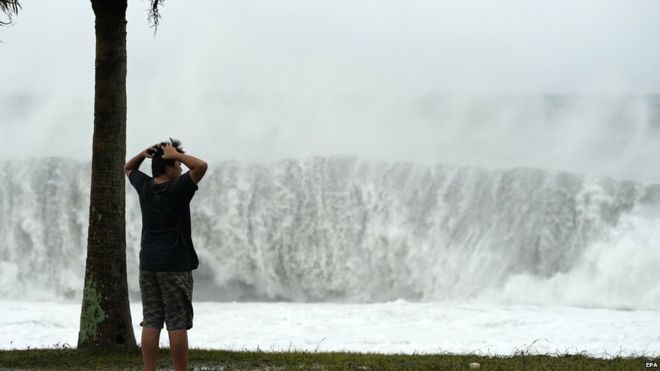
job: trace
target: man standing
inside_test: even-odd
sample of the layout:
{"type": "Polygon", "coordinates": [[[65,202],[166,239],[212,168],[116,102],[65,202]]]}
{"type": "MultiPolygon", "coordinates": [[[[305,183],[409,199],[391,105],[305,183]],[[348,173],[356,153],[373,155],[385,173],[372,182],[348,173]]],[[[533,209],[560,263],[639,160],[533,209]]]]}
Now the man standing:
{"type": "Polygon", "coordinates": [[[207,169],[207,163],[197,158],[185,154],[179,141],[170,139],[170,143],[161,143],[150,147],[129,160],[124,167],[125,173],[138,193],[142,215],[142,231],[140,255],[140,275],[139,282],[143,308],[143,313],[141,345],[145,370],[156,370],[160,332],[165,322],[168,331],[172,360],[177,371],[187,369],[188,348],[187,330],[192,328],[193,311],[192,304],[192,290],[193,286],[192,271],[198,267],[198,259],[192,243],[190,210],[189,205],[199,183],[207,169]],[[145,157],[152,159],[152,178],[138,170],[145,157]],[[182,174],[181,163],[191,170],[182,174]]]}

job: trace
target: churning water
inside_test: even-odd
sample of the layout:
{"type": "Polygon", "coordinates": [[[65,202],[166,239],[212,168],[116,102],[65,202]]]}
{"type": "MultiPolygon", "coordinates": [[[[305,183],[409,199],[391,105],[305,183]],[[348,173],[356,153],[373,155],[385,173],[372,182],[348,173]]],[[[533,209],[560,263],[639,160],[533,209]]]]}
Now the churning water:
{"type": "MultiPolygon", "coordinates": [[[[383,162],[347,157],[316,157],[303,160],[284,160],[265,165],[224,162],[211,167],[192,203],[193,237],[202,264],[196,274],[196,299],[215,301],[382,302],[400,299],[415,302],[472,301],[494,303],[526,303],[622,309],[660,309],[660,286],[656,267],[660,266],[660,219],[660,186],[557,171],[522,168],[494,170],[446,165],[434,166],[383,162]]],[[[6,162],[0,165],[3,181],[0,187],[0,289],[4,298],[79,299],[83,281],[89,195],[89,164],[50,157],[37,162],[6,162]]],[[[135,191],[127,184],[127,250],[130,291],[136,298],[137,266],[141,225],[140,212],[135,191]]]]}

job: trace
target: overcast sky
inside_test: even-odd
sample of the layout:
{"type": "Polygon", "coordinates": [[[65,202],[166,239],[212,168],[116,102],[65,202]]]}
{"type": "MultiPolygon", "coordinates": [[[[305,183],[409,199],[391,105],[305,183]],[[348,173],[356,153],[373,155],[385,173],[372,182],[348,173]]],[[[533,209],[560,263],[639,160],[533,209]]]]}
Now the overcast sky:
{"type": "MultiPolygon", "coordinates": [[[[526,130],[521,120],[531,121],[538,102],[495,104],[494,113],[476,124],[464,99],[445,107],[446,114],[432,117],[421,114],[415,100],[430,94],[465,97],[478,96],[564,94],[621,96],[660,93],[660,48],[656,47],[660,29],[660,2],[655,0],[507,1],[282,0],[278,1],[167,0],[162,11],[163,20],[155,38],[146,21],[147,1],[128,0],[128,155],[153,142],[172,135],[181,138],[191,153],[217,160],[270,161],[285,157],[344,154],[385,159],[424,162],[462,162],[488,166],[540,166],[638,176],[624,171],[633,162],[660,154],[650,142],[640,139],[653,124],[644,103],[623,104],[610,100],[571,106],[559,123],[541,117],[526,130]],[[617,141],[621,130],[603,136],[604,124],[623,109],[631,140],[617,141]],[[604,159],[594,135],[619,150],[613,169],[611,154],[604,159]],[[570,151],[550,151],[565,143],[568,134],[570,151]]],[[[93,15],[89,1],[54,0],[25,2],[14,26],[0,28],[0,135],[13,138],[0,151],[4,157],[51,155],[88,159],[91,152],[94,50],[93,15]]]]}

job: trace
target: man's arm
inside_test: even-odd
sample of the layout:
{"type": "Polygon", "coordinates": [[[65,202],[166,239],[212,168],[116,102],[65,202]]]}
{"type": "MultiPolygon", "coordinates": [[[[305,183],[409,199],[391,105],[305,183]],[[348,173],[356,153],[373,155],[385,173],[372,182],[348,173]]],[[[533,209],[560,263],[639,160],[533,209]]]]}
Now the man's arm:
{"type": "Polygon", "coordinates": [[[183,153],[179,153],[174,147],[168,144],[164,148],[163,146],[164,153],[162,157],[164,159],[174,159],[179,161],[186,165],[190,169],[189,173],[191,178],[195,184],[199,183],[205,174],[208,167],[207,163],[200,159],[183,153]]]}
{"type": "Polygon", "coordinates": [[[152,148],[157,145],[154,145],[142,151],[138,154],[129,160],[124,166],[124,171],[127,177],[128,176],[129,176],[132,171],[138,169],[145,158],[149,158],[153,157],[146,151],[151,148],[152,148]]]}

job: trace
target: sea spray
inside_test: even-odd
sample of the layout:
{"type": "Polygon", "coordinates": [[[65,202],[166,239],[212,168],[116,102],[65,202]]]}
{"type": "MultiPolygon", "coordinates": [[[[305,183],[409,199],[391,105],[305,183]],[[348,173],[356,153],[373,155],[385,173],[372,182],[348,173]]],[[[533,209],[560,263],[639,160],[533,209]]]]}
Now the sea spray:
{"type": "MultiPolygon", "coordinates": [[[[519,168],[495,170],[439,164],[434,166],[373,161],[349,157],[313,158],[302,160],[284,160],[266,164],[241,164],[234,162],[213,163],[191,205],[194,242],[202,263],[195,273],[197,300],[380,302],[401,299],[412,301],[453,301],[462,300],[522,302],[639,309],[660,308],[659,281],[652,278],[651,268],[660,264],[656,225],[660,215],[658,186],[550,170],[519,168]]],[[[79,300],[83,286],[89,183],[89,164],[63,159],[46,159],[36,162],[6,162],[0,166],[5,180],[0,186],[0,280],[5,284],[0,289],[5,297],[18,299],[51,298],[79,300]]],[[[127,246],[129,288],[134,298],[137,293],[137,262],[141,229],[140,211],[135,192],[127,183],[127,246]]]]}

